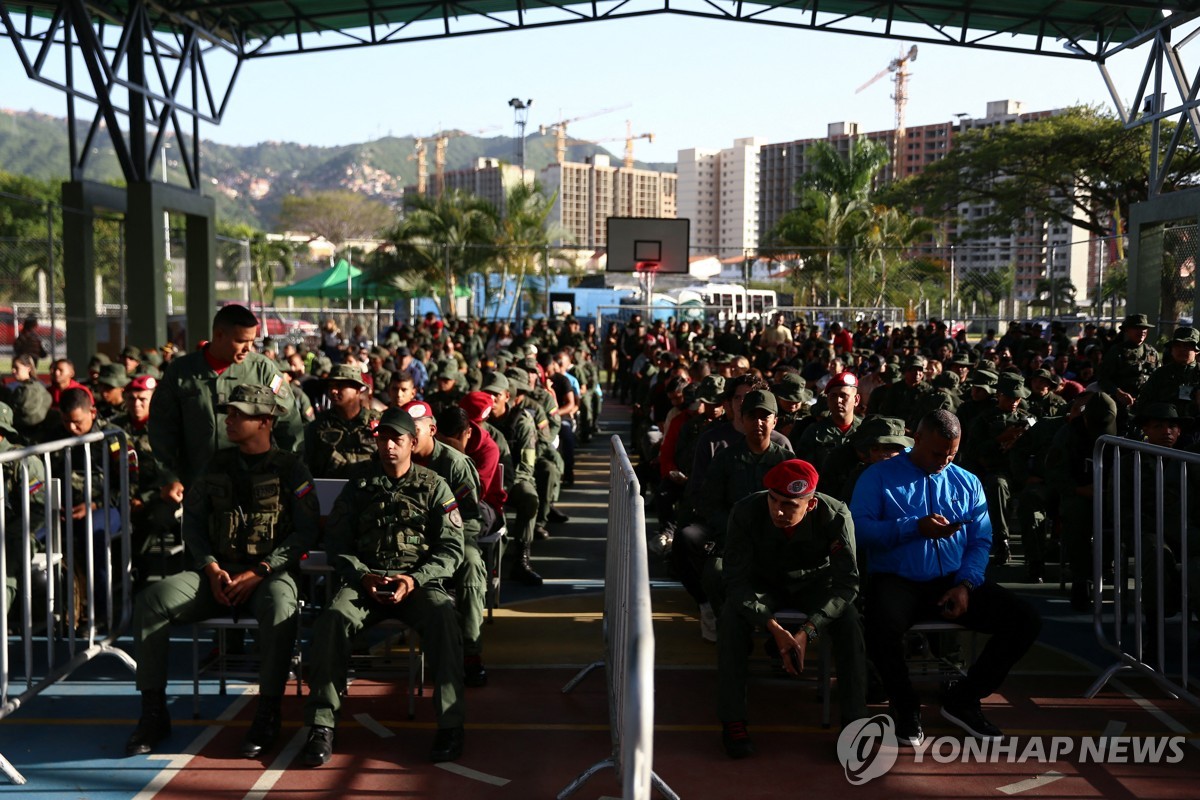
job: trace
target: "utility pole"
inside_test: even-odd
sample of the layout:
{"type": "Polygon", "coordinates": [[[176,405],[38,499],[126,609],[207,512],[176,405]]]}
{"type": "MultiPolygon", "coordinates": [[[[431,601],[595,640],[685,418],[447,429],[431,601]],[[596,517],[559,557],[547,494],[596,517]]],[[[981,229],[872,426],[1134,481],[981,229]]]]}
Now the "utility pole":
{"type": "Polygon", "coordinates": [[[525,148],[525,132],[529,111],[534,101],[530,99],[523,101],[515,97],[507,103],[514,110],[516,159],[517,164],[522,171],[522,183],[524,179],[524,171],[526,163],[525,148]]]}

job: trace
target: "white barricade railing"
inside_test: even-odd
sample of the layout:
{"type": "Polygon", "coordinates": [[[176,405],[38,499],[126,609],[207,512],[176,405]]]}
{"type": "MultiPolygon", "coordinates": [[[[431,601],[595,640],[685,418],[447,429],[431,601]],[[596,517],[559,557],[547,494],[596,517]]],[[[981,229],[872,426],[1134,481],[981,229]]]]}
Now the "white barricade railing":
{"type": "Polygon", "coordinates": [[[649,800],[652,786],[669,800],[678,800],[678,796],[653,772],[654,650],[644,504],[639,483],[619,436],[611,437],[610,490],[606,550],[603,631],[605,643],[604,659],[587,666],[562,689],[566,694],[588,674],[600,666],[606,666],[612,754],[583,772],[558,795],[559,800],[571,796],[595,773],[610,766],[618,773],[625,800],[649,800]]]}
{"type": "MultiPolygon", "coordinates": [[[[18,473],[22,498],[9,502],[7,481],[0,480],[0,572],[8,577],[10,561],[16,558],[16,595],[13,608],[21,612],[14,625],[11,619],[7,588],[0,600],[0,609],[9,628],[19,627],[19,647],[10,636],[0,652],[0,719],[6,718],[37,695],[98,656],[113,655],[135,671],[137,663],[114,644],[132,618],[131,552],[132,540],[129,522],[129,447],[124,431],[98,432],[0,453],[0,466],[5,474],[18,473]],[[35,630],[34,559],[29,457],[41,461],[45,473],[44,562],[46,581],[44,631],[35,630]],[[81,447],[83,500],[77,501],[72,483],[76,447],[81,447]],[[72,509],[82,505],[81,527],[89,533],[77,544],[72,509]],[[93,471],[99,469],[101,501],[96,509],[88,499],[96,497],[93,471]],[[35,661],[35,641],[45,637],[45,664],[35,661]],[[101,464],[93,464],[92,445],[103,442],[101,464]],[[116,574],[113,569],[113,542],[119,537],[121,544],[116,574]],[[9,694],[13,675],[25,686],[18,695],[9,694]],[[104,514],[102,535],[96,536],[96,514],[104,514]],[[83,577],[83,596],[77,600],[76,575],[83,577]],[[79,617],[80,605],[88,609],[85,627],[79,617]],[[120,602],[119,613],[114,613],[114,598],[120,602]],[[119,597],[114,597],[114,582],[120,587],[119,597]],[[104,609],[103,619],[97,620],[97,609],[104,609]],[[16,651],[16,669],[9,651],[16,651]],[[111,530],[119,520],[119,532],[111,530]],[[116,497],[115,508],[108,502],[116,497]],[[61,463],[54,456],[61,453],[61,463]]],[[[0,768],[12,783],[26,783],[18,771],[0,754],[0,768]]],[[[35,569],[43,570],[41,558],[35,569]]]]}
{"type": "Polygon", "coordinates": [[[1200,502],[1200,498],[1189,498],[1188,477],[1190,470],[1200,469],[1200,455],[1115,436],[1102,436],[1097,440],[1093,455],[1093,619],[1097,641],[1118,659],[1090,687],[1085,696],[1093,698],[1114,675],[1126,670],[1151,678],[1169,693],[1200,707],[1200,698],[1189,688],[1189,557],[1188,529],[1189,503],[1200,502]],[[1107,559],[1113,559],[1113,610],[1111,622],[1105,622],[1103,578],[1107,559]],[[1177,493],[1166,490],[1177,479],[1177,493]],[[1167,621],[1178,610],[1178,623],[1167,621]],[[1168,518],[1178,512],[1174,525],[1168,518]],[[1170,557],[1162,545],[1169,543],[1170,557]]]}

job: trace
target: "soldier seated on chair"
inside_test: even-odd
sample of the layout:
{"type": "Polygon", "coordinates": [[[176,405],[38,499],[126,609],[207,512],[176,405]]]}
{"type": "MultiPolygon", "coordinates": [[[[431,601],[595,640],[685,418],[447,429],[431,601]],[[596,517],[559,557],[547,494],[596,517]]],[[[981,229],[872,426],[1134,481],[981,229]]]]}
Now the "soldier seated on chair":
{"type": "Polygon", "coordinates": [[[302,554],[316,544],[319,510],[309,473],[298,454],[278,449],[271,441],[274,422],[285,411],[269,387],[244,383],[234,389],[228,402],[216,409],[225,414],[225,434],[236,446],[219,450],[184,497],[183,538],[195,568],[151,585],[136,598],[133,621],[138,666],[136,684],[142,696],[142,715],[126,746],[127,755],[145,754],[171,733],[165,695],[170,627],[225,615],[254,614],[261,656],[258,709],[241,749],[243,757],[256,758],[276,741],[280,730],[280,707],[298,626],[297,587],[294,574],[302,554]]]}
{"type": "Polygon", "coordinates": [[[431,754],[432,762],[454,761],[463,753],[463,725],[465,717],[462,638],[454,603],[445,588],[463,559],[463,519],[451,489],[436,473],[412,462],[418,429],[409,412],[392,407],[385,411],[376,430],[377,456],[360,476],[350,479],[333,506],[326,528],[326,549],[343,586],[316,622],[312,638],[310,694],[305,707],[305,721],[311,728],[303,753],[307,766],[321,766],[332,758],[334,729],[346,684],[351,643],[358,632],[386,618],[397,618],[417,631],[433,672],[438,729],[431,754]]]}

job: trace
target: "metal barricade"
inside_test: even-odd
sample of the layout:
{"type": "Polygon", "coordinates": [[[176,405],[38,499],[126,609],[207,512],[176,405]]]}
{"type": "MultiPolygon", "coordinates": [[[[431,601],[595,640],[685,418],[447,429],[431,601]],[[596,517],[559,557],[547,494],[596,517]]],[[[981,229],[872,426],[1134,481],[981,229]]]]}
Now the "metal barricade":
{"type": "Polygon", "coordinates": [[[1119,672],[1129,671],[1152,679],[1167,692],[1200,707],[1200,697],[1189,688],[1189,629],[1191,617],[1188,580],[1190,571],[1200,568],[1200,562],[1189,566],[1189,553],[1188,528],[1189,504],[1198,500],[1188,496],[1188,472],[1200,468],[1200,455],[1115,436],[1102,436],[1096,441],[1093,457],[1093,621],[1097,641],[1118,659],[1090,687],[1085,695],[1091,699],[1119,672]],[[1107,560],[1113,559],[1111,620],[1106,620],[1103,581],[1107,560]],[[1167,517],[1178,512],[1178,521],[1173,526],[1167,517]],[[1111,462],[1111,481],[1106,471],[1106,458],[1111,462]],[[1167,622],[1179,610],[1178,624],[1167,622]],[[1151,517],[1150,531],[1144,528],[1151,517]]]}
{"type": "MultiPolygon", "coordinates": [[[[131,549],[132,540],[129,522],[129,444],[124,431],[98,432],[0,453],[0,467],[7,476],[15,472],[21,480],[12,482],[14,491],[20,486],[21,499],[8,498],[9,482],[0,479],[0,573],[8,577],[10,560],[17,558],[15,608],[19,610],[19,647],[10,639],[0,651],[0,719],[6,718],[37,695],[98,656],[111,654],[136,671],[136,662],[114,643],[129,625],[132,615],[131,549]],[[34,567],[46,573],[44,630],[35,627],[34,567]],[[31,495],[45,492],[45,520],[41,531],[34,530],[31,495]],[[72,481],[76,447],[82,447],[82,500],[77,501],[72,481]],[[31,484],[30,459],[40,460],[46,477],[42,488],[31,484]],[[45,559],[35,559],[32,542],[34,533],[44,534],[45,559]],[[95,503],[94,467],[100,470],[101,503],[95,503]],[[35,659],[35,644],[44,637],[44,664],[35,659]],[[120,540],[120,564],[113,570],[113,541],[120,540]],[[76,542],[74,523],[79,521],[85,533],[82,546],[76,542]],[[10,682],[24,683],[24,691],[10,695],[10,682]],[[94,465],[92,447],[98,444],[104,456],[94,465]],[[98,514],[104,514],[102,535],[96,536],[98,514]],[[81,604],[88,610],[86,624],[78,616],[81,604]],[[82,577],[83,593],[79,598],[75,575],[82,577]],[[120,596],[114,596],[114,584],[119,580],[120,596]],[[97,619],[97,609],[104,609],[103,619],[97,619]],[[75,521],[73,514],[77,508],[81,516],[75,521]],[[114,599],[121,603],[115,614],[114,599]],[[15,666],[10,651],[16,651],[15,666]],[[10,535],[15,525],[19,534],[10,535]]],[[[26,783],[20,773],[0,754],[0,768],[13,784],[26,783]]],[[[6,624],[9,620],[8,588],[0,601],[6,624]]]]}
{"type": "Polygon", "coordinates": [[[597,772],[611,766],[619,776],[625,800],[649,800],[652,786],[669,800],[678,800],[678,795],[653,772],[654,651],[644,505],[640,485],[620,438],[611,436],[610,494],[606,550],[603,631],[605,642],[604,660],[588,665],[562,689],[567,694],[587,675],[600,666],[606,667],[612,755],[587,769],[558,794],[559,800],[569,797],[597,772]]]}

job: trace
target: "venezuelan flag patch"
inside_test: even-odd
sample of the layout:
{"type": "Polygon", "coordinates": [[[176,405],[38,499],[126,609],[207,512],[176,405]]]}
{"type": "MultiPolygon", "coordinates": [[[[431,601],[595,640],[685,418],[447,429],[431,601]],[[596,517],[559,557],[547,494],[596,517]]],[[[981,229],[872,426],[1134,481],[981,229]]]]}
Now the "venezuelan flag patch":
{"type": "Polygon", "coordinates": [[[313,487],[310,481],[306,481],[299,486],[298,486],[294,492],[295,497],[298,499],[303,497],[312,491],[313,487]]]}
{"type": "Polygon", "coordinates": [[[30,494],[35,494],[42,489],[44,485],[44,481],[39,480],[34,482],[30,483],[28,490],[30,494]]]}
{"type": "Polygon", "coordinates": [[[283,383],[283,376],[277,375],[272,378],[269,387],[273,394],[278,394],[283,383]]]}
{"type": "Polygon", "coordinates": [[[470,495],[472,489],[470,485],[463,485],[455,494],[455,498],[457,501],[461,501],[470,495]]]}
{"type": "Polygon", "coordinates": [[[458,508],[458,500],[451,500],[442,504],[444,512],[448,514],[458,508]]]}

